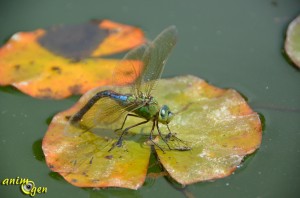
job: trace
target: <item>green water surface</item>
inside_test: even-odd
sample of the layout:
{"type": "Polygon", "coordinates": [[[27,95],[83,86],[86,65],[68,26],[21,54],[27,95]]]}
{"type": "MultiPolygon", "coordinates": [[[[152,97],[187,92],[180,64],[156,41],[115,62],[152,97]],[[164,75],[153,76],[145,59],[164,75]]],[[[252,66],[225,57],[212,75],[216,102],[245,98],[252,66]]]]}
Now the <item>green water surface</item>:
{"type": "MultiPolygon", "coordinates": [[[[0,40],[2,45],[16,31],[28,31],[57,24],[75,24],[92,19],[109,19],[119,22],[139,26],[144,30],[149,38],[153,38],[168,25],[176,25],[179,31],[179,41],[166,66],[163,77],[192,74],[204,79],[216,86],[224,88],[234,88],[246,96],[252,108],[263,115],[265,119],[265,128],[261,147],[255,154],[247,158],[243,165],[232,176],[212,182],[196,183],[185,188],[186,193],[198,197],[212,198],[221,197],[269,198],[300,197],[300,71],[286,61],[282,53],[285,33],[288,23],[300,13],[300,0],[229,0],[225,1],[209,0],[172,1],[154,0],[133,0],[129,1],[119,0],[104,1],[96,0],[83,1],[75,0],[9,0],[0,2],[0,40]]],[[[6,178],[27,177],[34,181],[37,186],[46,186],[48,192],[37,197],[84,197],[185,197],[184,193],[173,185],[165,178],[161,177],[156,180],[149,179],[138,191],[114,188],[97,191],[75,187],[68,183],[48,168],[42,155],[41,142],[51,117],[57,112],[67,109],[77,101],[77,96],[59,101],[34,99],[8,87],[0,88],[0,181],[6,178]]],[[[24,197],[17,186],[0,186],[0,197],[24,197]]]]}

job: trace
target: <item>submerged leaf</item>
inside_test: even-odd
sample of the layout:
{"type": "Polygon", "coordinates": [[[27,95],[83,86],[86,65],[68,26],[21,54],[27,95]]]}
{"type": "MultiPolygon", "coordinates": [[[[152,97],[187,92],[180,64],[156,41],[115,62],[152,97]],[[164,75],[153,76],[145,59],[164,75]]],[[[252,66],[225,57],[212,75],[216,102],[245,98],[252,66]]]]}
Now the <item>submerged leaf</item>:
{"type": "MultiPolygon", "coordinates": [[[[78,25],[61,26],[57,26],[46,29],[41,29],[31,32],[21,32],[14,34],[11,38],[0,50],[0,85],[13,85],[23,92],[34,97],[59,99],[67,97],[73,94],[81,94],[92,88],[105,85],[109,85],[112,73],[119,60],[98,58],[99,56],[108,55],[130,49],[144,42],[143,32],[139,29],[131,26],[121,24],[106,20],[94,21],[78,25]]],[[[126,68],[131,66],[124,64],[124,72],[126,68]]],[[[127,75],[125,71],[123,75],[127,75]]]]}
{"type": "MultiPolygon", "coordinates": [[[[161,163],[169,174],[179,183],[184,184],[224,177],[230,174],[241,162],[244,156],[254,152],[259,146],[261,142],[261,124],[258,114],[252,111],[240,94],[230,89],[226,90],[213,87],[202,80],[193,76],[184,76],[170,79],[159,80],[158,85],[153,95],[161,105],[167,104],[176,115],[170,124],[170,128],[173,133],[168,142],[172,150],[168,149],[167,145],[158,136],[153,140],[165,150],[165,154],[158,147],[154,147],[161,163]],[[192,150],[184,151],[188,146],[192,150]]],[[[43,149],[48,166],[54,171],[60,173],[66,180],[74,185],[82,187],[102,187],[113,186],[136,189],[142,185],[146,176],[150,152],[149,133],[151,129],[151,123],[132,128],[125,137],[122,147],[116,147],[112,151],[108,151],[116,141],[119,134],[111,129],[120,128],[123,119],[111,126],[89,129],[82,129],[68,125],[68,118],[79,110],[96,93],[105,89],[113,89],[113,87],[103,87],[91,90],[84,95],[75,106],[68,110],[58,114],[53,119],[43,140],[43,149]],[[74,136],[65,135],[65,127],[73,127],[74,136]]],[[[143,120],[140,118],[129,117],[125,126],[130,126],[143,120]]],[[[168,134],[166,127],[161,123],[160,127],[164,137],[168,134]]]]}
{"type": "Polygon", "coordinates": [[[291,22],[288,27],[285,44],[285,50],[287,54],[294,63],[300,68],[300,16],[299,16],[291,22]]]}

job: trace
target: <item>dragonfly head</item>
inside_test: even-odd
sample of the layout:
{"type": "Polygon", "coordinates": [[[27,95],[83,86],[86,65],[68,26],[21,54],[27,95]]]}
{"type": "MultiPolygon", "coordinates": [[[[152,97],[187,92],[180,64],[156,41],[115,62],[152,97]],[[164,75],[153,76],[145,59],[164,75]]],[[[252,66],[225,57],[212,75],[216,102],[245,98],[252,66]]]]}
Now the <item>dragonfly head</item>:
{"type": "Polygon", "coordinates": [[[170,109],[167,105],[163,105],[160,109],[158,119],[159,122],[163,124],[167,124],[173,119],[173,115],[174,115],[170,110],[170,109]]]}

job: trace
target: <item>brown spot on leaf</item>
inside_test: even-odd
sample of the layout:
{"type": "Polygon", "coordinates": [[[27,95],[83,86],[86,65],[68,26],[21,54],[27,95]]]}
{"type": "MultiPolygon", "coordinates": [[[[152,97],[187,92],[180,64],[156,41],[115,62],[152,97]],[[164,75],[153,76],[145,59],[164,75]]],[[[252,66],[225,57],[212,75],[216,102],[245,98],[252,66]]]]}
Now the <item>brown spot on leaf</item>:
{"type": "Polygon", "coordinates": [[[72,117],[70,116],[65,116],[65,119],[68,120],[72,117]]]}
{"type": "Polygon", "coordinates": [[[113,155],[108,155],[104,157],[107,159],[112,159],[113,157],[113,155]]]}
{"type": "Polygon", "coordinates": [[[52,98],[53,96],[52,90],[49,88],[45,88],[37,90],[41,93],[41,98],[46,99],[52,98]]]}
{"type": "Polygon", "coordinates": [[[92,157],[89,162],[89,164],[92,164],[93,162],[93,157],[92,157]]]}
{"type": "Polygon", "coordinates": [[[74,85],[69,87],[70,92],[74,94],[80,94],[81,92],[81,90],[82,86],[77,84],[74,85]]]}
{"type": "Polygon", "coordinates": [[[60,67],[58,66],[55,66],[51,67],[51,70],[59,74],[61,74],[62,71],[60,67]]]}
{"type": "Polygon", "coordinates": [[[75,160],[72,162],[74,166],[77,164],[77,160],[75,160]]]}
{"type": "Polygon", "coordinates": [[[123,75],[128,76],[132,76],[134,74],[133,71],[127,71],[123,73],[125,74],[123,75]]]}
{"type": "Polygon", "coordinates": [[[97,183],[101,180],[95,179],[91,180],[93,183],[97,183]]]}
{"type": "Polygon", "coordinates": [[[15,64],[17,65],[14,65],[14,68],[17,72],[19,70],[21,66],[19,64],[15,64]]]}
{"type": "Polygon", "coordinates": [[[45,88],[43,89],[39,89],[40,92],[46,92],[51,93],[51,89],[49,88],[45,88]]]}

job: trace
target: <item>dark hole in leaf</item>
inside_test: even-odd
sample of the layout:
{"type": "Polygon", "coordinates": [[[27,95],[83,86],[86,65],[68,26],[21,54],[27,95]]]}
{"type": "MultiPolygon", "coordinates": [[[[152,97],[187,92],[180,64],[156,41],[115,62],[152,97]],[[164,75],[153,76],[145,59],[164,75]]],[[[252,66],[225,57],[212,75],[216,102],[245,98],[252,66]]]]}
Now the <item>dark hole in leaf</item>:
{"type": "Polygon", "coordinates": [[[39,43],[44,47],[56,54],[72,59],[79,60],[90,56],[90,55],[108,35],[108,31],[99,28],[98,24],[90,22],[77,25],[64,25],[56,26],[46,29],[46,34],[39,39],[39,43]]]}

